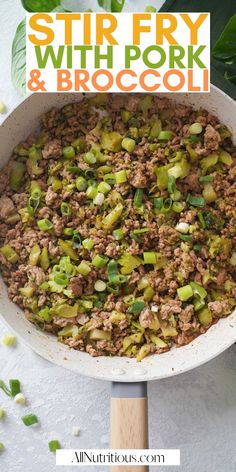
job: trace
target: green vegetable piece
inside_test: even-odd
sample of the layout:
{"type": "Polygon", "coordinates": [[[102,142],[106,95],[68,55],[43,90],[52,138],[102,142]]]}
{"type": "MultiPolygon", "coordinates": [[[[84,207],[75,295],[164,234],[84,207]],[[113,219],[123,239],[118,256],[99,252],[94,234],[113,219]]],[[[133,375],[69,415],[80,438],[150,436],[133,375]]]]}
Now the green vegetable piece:
{"type": "Polygon", "coordinates": [[[236,14],[236,12],[229,20],[220,36],[213,48],[212,54],[214,58],[222,62],[227,64],[231,63],[236,62],[236,54],[235,49],[236,45],[235,36],[236,14]]]}
{"type": "Polygon", "coordinates": [[[101,255],[97,254],[93,259],[92,261],[92,265],[93,265],[98,268],[101,268],[105,266],[108,262],[109,258],[103,255],[101,255]]]}
{"type": "Polygon", "coordinates": [[[163,349],[169,346],[168,345],[166,342],[165,342],[159,337],[153,334],[150,337],[152,343],[157,347],[161,349],[163,348],[163,349]]]}
{"type": "Polygon", "coordinates": [[[188,203],[192,206],[196,207],[201,208],[205,206],[205,199],[202,197],[195,197],[189,194],[188,195],[186,201],[188,203]]]}
{"type": "Polygon", "coordinates": [[[121,135],[119,133],[115,132],[103,132],[101,140],[101,143],[102,149],[107,150],[113,152],[119,152],[121,149],[121,144],[123,139],[121,135]]]}
{"type": "Polygon", "coordinates": [[[54,227],[52,222],[48,219],[47,218],[39,220],[38,219],[37,224],[38,228],[42,231],[51,231],[53,228],[54,227]]]}
{"type": "Polygon", "coordinates": [[[10,189],[17,192],[20,188],[23,182],[24,174],[25,176],[26,167],[24,163],[16,161],[15,160],[12,164],[12,167],[10,173],[10,189]]]}
{"type": "Polygon", "coordinates": [[[221,150],[220,153],[219,157],[219,161],[228,166],[231,166],[233,162],[233,160],[231,154],[224,150],[221,150]]]}
{"type": "Polygon", "coordinates": [[[14,249],[8,244],[7,244],[0,248],[0,251],[6,259],[9,262],[13,264],[17,262],[18,260],[18,256],[14,249]]]}
{"type": "Polygon", "coordinates": [[[208,308],[204,308],[198,312],[198,317],[199,321],[203,326],[207,326],[211,324],[213,319],[210,310],[208,308]]]}
{"type": "Polygon", "coordinates": [[[230,261],[229,261],[231,265],[235,267],[236,265],[236,252],[233,252],[231,256],[230,261]]]}
{"type": "Polygon", "coordinates": [[[107,230],[111,229],[117,222],[120,218],[122,214],[124,206],[120,203],[118,203],[114,209],[109,213],[107,214],[103,220],[103,228],[107,230]]]}
{"type": "Polygon", "coordinates": [[[80,274],[84,276],[88,275],[91,271],[91,267],[89,265],[86,261],[81,261],[81,262],[77,268],[77,270],[80,274]]]}
{"type": "Polygon", "coordinates": [[[29,264],[32,266],[36,266],[38,263],[40,256],[41,251],[39,245],[37,244],[35,244],[31,249],[29,257],[29,264]]]}
{"type": "Polygon", "coordinates": [[[130,153],[134,151],[136,144],[135,140],[130,138],[124,138],[122,141],[121,146],[122,144],[123,149],[124,149],[129,152],[130,152],[130,153]]]}
{"type": "Polygon", "coordinates": [[[123,231],[121,230],[123,229],[117,229],[112,232],[114,233],[112,233],[115,239],[115,240],[119,241],[123,239],[124,235],[123,231]]]}
{"type": "Polygon", "coordinates": [[[164,130],[160,132],[158,136],[158,140],[163,141],[168,141],[172,139],[174,135],[172,131],[166,130],[164,130]]]}
{"type": "Polygon", "coordinates": [[[126,110],[121,110],[121,116],[123,123],[126,123],[124,124],[128,123],[128,122],[132,116],[132,113],[126,110]]]}
{"type": "Polygon", "coordinates": [[[38,316],[44,320],[45,321],[50,321],[51,319],[51,317],[49,307],[44,307],[46,308],[42,308],[38,313],[38,316]]]}
{"type": "Polygon", "coordinates": [[[197,122],[195,123],[193,123],[189,128],[189,133],[192,135],[203,133],[202,132],[203,129],[201,124],[197,122]]]}
{"type": "Polygon", "coordinates": [[[0,379],[0,389],[2,389],[7,396],[11,396],[11,392],[9,388],[7,386],[4,381],[0,379]]]}
{"type": "Polygon", "coordinates": [[[72,246],[72,242],[61,240],[59,240],[59,244],[64,254],[65,254],[71,258],[72,260],[77,261],[78,257],[76,252],[73,248],[72,246]]]}
{"type": "Polygon", "coordinates": [[[203,174],[206,174],[209,168],[210,168],[216,165],[218,161],[219,157],[217,154],[211,154],[201,160],[200,164],[202,169],[203,174]]]}
{"type": "Polygon", "coordinates": [[[147,6],[145,9],[145,13],[146,12],[154,13],[158,11],[157,10],[154,6],[149,5],[151,6],[147,6]]]}
{"type": "Polygon", "coordinates": [[[171,194],[175,192],[176,184],[175,177],[172,175],[168,175],[168,179],[167,188],[168,192],[171,194]]]}
{"type": "Polygon", "coordinates": [[[5,448],[3,443],[1,441],[0,444],[0,453],[2,453],[3,452],[5,448]]]}
{"type": "Polygon", "coordinates": [[[71,337],[75,338],[77,337],[79,333],[79,329],[77,325],[75,325],[71,324],[73,325],[68,325],[58,332],[58,336],[61,337],[71,337]]]}
{"type": "Polygon", "coordinates": [[[7,333],[3,336],[2,340],[2,344],[6,346],[7,347],[12,347],[16,342],[16,336],[12,333],[7,333]]]}
{"type": "Polygon", "coordinates": [[[128,308],[127,312],[129,313],[136,314],[136,315],[140,313],[144,308],[145,307],[145,303],[143,301],[139,300],[135,300],[133,304],[128,308]]]}
{"type": "Polygon", "coordinates": [[[87,164],[91,165],[96,163],[96,158],[94,154],[92,153],[94,152],[86,152],[88,153],[84,154],[83,159],[87,164]]]}
{"type": "Polygon", "coordinates": [[[76,183],[76,187],[78,191],[85,191],[87,189],[88,185],[88,184],[84,177],[80,176],[78,178],[77,176],[76,183]]]}
{"type": "Polygon", "coordinates": [[[34,287],[28,286],[20,288],[19,287],[19,291],[21,295],[27,298],[31,298],[33,295],[35,290],[34,287]]]}
{"type": "Polygon", "coordinates": [[[125,183],[127,180],[127,175],[126,170],[121,170],[117,172],[113,175],[115,175],[116,183],[119,184],[125,183]]]}
{"type": "Polygon", "coordinates": [[[186,301],[193,296],[194,293],[192,288],[191,285],[187,285],[182,287],[181,287],[177,289],[177,293],[180,300],[182,301],[186,301]]]}
{"type": "Polygon", "coordinates": [[[64,303],[52,308],[50,311],[51,314],[57,316],[65,318],[73,318],[77,316],[78,314],[78,304],[70,305],[66,303],[64,303]]]}
{"type": "Polygon", "coordinates": [[[83,247],[88,250],[90,251],[94,246],[94,243],[92,239],[88,238],[86,240],[85,238],[82,242],[83,247]]]}
{"type": "Polygon", "coordinates": [[[160,134],[162,126],[161,120],[155,120],[152,124],[152,125],[149,135],[151,139],[153,139],[158,138],[158,137],[160,134]]]}
{"type": "Polygon", "coordinates": [[[157,259],[156,258],[156,253],[154,252],[144,252],[143,255],[144,260],[144,264],[155,264],[157,259]]]}
{"type": "Polygon", "coordinates": [[[138,188],[135,193],[134,198],[134,205],[136,208],[140,208],[142,206],[143,200],[143,193],[144,193],[143,189],[138,188]]]}
{"type": "Polygon", "coordinates": [[[41,252],[39,259],[40,266],[46,271],[49,267],[50,266],[50,262],[47,248],[45,247],[44,247],[41,252]]]}
{"type": "Polygon", "coordinates": [[[23,423],[24,423],[26,427],[27,425],[27,427],[38,423],[38,419],[36,415],[32,414],[27,414],[29,415],[26,415],[21,418],[23,423]]]}
{"type": "Polygon", "coordinates": [[[146,288],[145,288],[143,293],[144,301],[148,301],[147,302],[151,301],[155,293],[155,290],[150,286],[146,288]]]}
{"type": "Polygon", "coordinates": [[[111,338],[111,332],[109,331],[105,331],[97,329],[91,330],[89,336],[90,340],[94,341],[105,340],[110,340],[111,338]]]}
{"type": "Polygon", "coordinates": [[[204,188],[202,193],[204,198],[207,203],[210,203],[216,201],[217,197],[217,195],[211,183],[210,182],[206,182],[205,184],[204,182],[204,188]]]}
{"type": "Polygon", "coordinates": [[[190,282],[191,288],[192,286],[194,296],[198,296],[203,299],[207,297],[207,293],[203,286],[195,282],[190,282]]]}
{"type": "Polygon", "coordinates": [[[150,344],[144,344],[140,349],[138,352],[137,356],[136,357],[137,361],[139,362],[143,359],[148,355],[149,355],[151,348],[150,344]]]}
{"type": "Polygon", "coordinates": [[[49,449],[49,451],[53,453],[57,452],[55,451],[62,448],[61,447],[61,446],[59,441],[57,440],[52,440],[48,443],[49,449]]]}
{"type": "Polygon", "coordinates": [[[153,99],[151,95],[149,94],[142,99],[141,100],[139,104],[139,109],[144,113],[142,114],[146,115],[151,107],[152,107],[153,103],[153,99]]]}
{"type": "Polygon", "coordinates": [[[159,190],[163,190],[167,188],[168,178],[168,170],[169,166],[163,166],[156,169],[157,181],[157,186],[159,190]]]}
{"type": "Polygon", "coordinates": [[[63,149],[63,156],[68,159],[70,159],[74,157],[75,155],[75,151],[73,147],[74,146],[68,146],[64,148],[63,149]]]}
{"type": "Polygon", "coordinates": [[[118,263],[122,266],[120,272],[122,273],[120,274],[126,275],[130,274],[133,270],[143,264],[143,260],[139,257],[126,252],[126,253],[123,254],[118,261],[118,263]]]}
{"type": "Polygon", "coordinates": [[[71,207],[68,203],[64,202],[62,202],[60,208],[62,216],[70,216],[72,215],[72,211],[71,207]]]}
{"type": "Polygon", "coordinates": [[[20,381],[17,379],[11,379],[10,378],[9,383],[10,388],[11,396],[14,397],[19,393],[21,392],[21,390],[20,381]]]}

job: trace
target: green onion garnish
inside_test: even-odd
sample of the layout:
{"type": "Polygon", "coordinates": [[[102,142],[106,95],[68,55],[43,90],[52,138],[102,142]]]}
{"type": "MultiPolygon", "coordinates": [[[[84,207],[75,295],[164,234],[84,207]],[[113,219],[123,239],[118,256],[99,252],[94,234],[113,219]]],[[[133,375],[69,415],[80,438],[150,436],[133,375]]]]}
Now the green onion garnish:
{"type": "Polygon", "coordinates": [[[10,379],[9,382],[10,390],[12,398],[13,397],[17,395],[21,391],[20,382],[18,379],[10,379]]]}
{"type": "Polygon", "coordinates": [[[83,159],[87,164],[92,165],[90,164],[94,164],[96,163],[96,159],[95,155],[91,152],[87,152],[83,157],[83,159]]]}
{"type": "Polygon", "coordinates": [[[110,283],[112,283],[116,284],[119,280],[118,265],[116,261],[114,260],[110,260],[107,269],[108,267],[108,279],[110,283]]]}
{"type": "Polygon", "coordinates": [[[108,262],[109,258],[103,255],[101,255],[97,254],[93,259],[92,261],[92,265],[93,265],[98,268],[101,268],[105,266],[108,262]]]}
{"type": "Polygon", "coordinates": [[[193,206],[198,207],[200,208],[205,206],[205,199],[202,197],[195,197],[189,194],[188,195],[186,200],[187,202],[188,203],[193,206]]]}
{"type": "Polygon", "coordinates": [[[176,180],[174,176],[170,175],[169,174],[168,179],[167,188],[169,193],[173,193],[175,192],[176,184],[176,180]]]}
{"type": "Polygon", "coordinates": [[[63,149],[63,156],[66,158],[73,158],[75,155],[75,151],[73,147],[72,146],[68,146],[64,148],[63,149]]]}
{"type": "Polygon", "coordinates": [[[38,423],[38,419],[36,415],[32,414],[27,414],[29,415],[26,415],[21,418],[23,422],[25,425],[26,426],[30,426],[38,423]]]}
{"type": "Polygon", "coordinates": [[[38,228],[42,231],[49,231],[53,229],[53,223],[49,220],[46,218],[47,219],[42,219],[37,221],[38,228]]]}
{"type": "Polygon", "coordinates": [[[154,198],[154,208],[156,209],[160,209],[158,210],[162,209],[163,205],[163,198],[161,197],[157,197],[159,198],[154,198]]]}
{"type": "Polygon", "coordinates": [[[66,286],[68,284],[69,280],[68,276],[64,273],[57,273],[59,274],[55,274],[54,279],[55,283],[62,286],[66,286]]]}
{"type": "Polygon", "coordinates": [[[76,232],[74,232],[72,239],[74,249],[75,248],[80,248],[81,246],[82,239],[81,238],[80,234],[76,232]]]}
{"type": "Polygon", "coordinates": [[[86,261],[81,261],[81,262],[77,268],[77,270],[80,274],[84,276],[88,275],[91,271],[91,267],[89,265],[86,261]]]}
{"type": "Polygon", "coordinates": [[[132,305],[127,309],[128,313],[137,314],[138,314],[142,311],[145,306],[145,304],[144,302],[140,300],[137,300],[132,303],[132,305]]]}
{"type": "Polygon", "coordinates": [[[62,216],[71,216],[72,212],[72,210],[69,204],[65,202],[62,202],[60,208],[62,216]]]}
{"type": "Polygon", "coordinates": [[[121,230],[123,229],[117,229],[113,231],[113,235],[116,240],[118,241],[123,239],[124,235],[123,231],[121,230]]]}
{"type": "Polygon", "coordinates": [[[192,240],[192,236],[190,235],[184,234],[180,234],[180,239],[184,241],[191,242],[192,240]]]}
{"type": "Polygon", "coordinates": [[[185,286],[181,287],[177,289],[177,293],[180,300],[182,301],[186,301],[193,296],[193,290],[190,284],[185,286]]]}
{"type": "Polygon", "coordinates": [[[202,211],[199,211],[197,215],[200,223],[204,230],[207,226],[202,212],[202,211]]]}
{"type": "Polygon", "coordinates": [[[125,183],[127,181],[127,177],[126,170],[121,170],[117,172],[113,175],[115,175],[116,183],[119,184],[125,183]]]}
{"type": "Polygon", "coordinates": [[[78,178],[77,176],[76,182],[75,182],[77,190],[80,191],[84,191],[86,190],[88,185],[87,182],[84,177],[80,176],[78,178]]]}
{"type": "Polygon", "coordinates": [[[154,252],[144,252],[143,255],[144,260],[144,264],[156,264],[156,253],[154,252]]]}
{"type": "Polygon", "coordinates": [[[60,442],[57,440],[51,440],[48,444],[50,452],[51,452],[55,453],[57,449],[60,449],[61,447],[60,442]]]}
{"type": "Polygon", "coordinates": [[[207,175],[203,176],[201,176],[199,177],[199,181],[200,183],[211,182],[213,181],[213,176],[207,175]]]}
{"type": "Polygon", "coordinates": [[[134,206],[138,208],[142,206],[143,194],[143,189],[138,188],[135,193],[134,198],[134,206]]]}
{"type": "Polygon", "coordinates": [[[3,380],[0,380],[0,388],[3,390],[6,395],[11,396],[11,392],[3,380]]]}
{"type": "Polygon", "coordinates": [[[199,252],[201,249],[201,245],[200,244],[196,244],[193,246],[193,249],[195,252],[199,252]]]}
{"type": "Polygon", "coordinates": [[[82,243],[83,247],[88,250],[90,250],[94,247],[94,243],[92,239],[88,238],[87,238],[83,240],[82,243]]]}

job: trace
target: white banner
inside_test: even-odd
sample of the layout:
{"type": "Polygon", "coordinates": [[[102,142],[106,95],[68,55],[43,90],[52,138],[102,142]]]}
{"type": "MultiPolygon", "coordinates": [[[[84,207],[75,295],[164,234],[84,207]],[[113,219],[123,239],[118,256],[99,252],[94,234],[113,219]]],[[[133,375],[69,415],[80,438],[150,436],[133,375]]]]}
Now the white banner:
{"type": "Polygon", "coordinates": [[[131,450],[114,450],[74,449],[58,449],[56,452],[56,465],[66,466],[64,465],[73,466],[95,466],[93,465],[102,466],[100,465],[109,466],[111,465],[116,466],[126,465],[125,466],[139,465],[154,466],[180,466],[180,450],[176,449],[163,449],[137,450],[139,449],[131,450]]]}

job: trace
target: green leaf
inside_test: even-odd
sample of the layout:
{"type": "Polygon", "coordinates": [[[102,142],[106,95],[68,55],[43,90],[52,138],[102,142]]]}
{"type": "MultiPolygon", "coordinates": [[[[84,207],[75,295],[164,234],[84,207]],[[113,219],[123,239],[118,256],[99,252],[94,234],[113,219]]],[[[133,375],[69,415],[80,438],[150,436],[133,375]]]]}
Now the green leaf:
{"type": "Polygon", "coordinates": [[[25,18],[18,26],[15,35],[12,46],[12,57],[11,72],[12,80],[13,84],[18,91],[23,95],[26,93],[26,23],[25,18]]]}
{"type": "Polygon", "coordinates": [[[61,0],[21,0],[23,6],[27,11],[32,12],[48,12],[53,10],[57,7],[61,5],[61,0]]]}
{"type": "Polygon", "coordinates": [[[121,12],[124,6],[125,2],[125,0],[98,0],[98,2],[99,6],[103,7],[105,10],[113,12],[121,12]]]}
{"type": "Polygon", "coordinates": [[[236,75],[231,76],[226,72],[224,76],[225,79],[230,81],[231,82],[235,85],[236,85],[236,75]]]}
{"type": "Polygon", "coordinates": [[[236,63],[236,12],[230,19],[225,28],[221,34],[214,47],[212,53],[214,58],[222,62],[230,64],[236,63]]]}

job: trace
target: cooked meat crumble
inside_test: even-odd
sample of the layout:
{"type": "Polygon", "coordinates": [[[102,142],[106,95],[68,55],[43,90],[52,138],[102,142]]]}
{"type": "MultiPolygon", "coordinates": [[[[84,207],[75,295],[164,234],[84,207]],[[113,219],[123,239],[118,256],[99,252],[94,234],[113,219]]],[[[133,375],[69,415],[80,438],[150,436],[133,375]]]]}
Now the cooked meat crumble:
{"type": "Polygon", "coordinates": [[[58,336],[58,340],[72,348],[87,352],[93,356],[112,355],[135,357],[140,360],[150,353],[161,353],[188,343],[208,329],[221,318],[230,314],[236,303],[236,150],[232,143],[230,131],[205,109],[195,110],[188,106],[180,105],[160,96],[114,95],[100,94],[66,106],[59,110],[53,109],[42,117],[40,134],[30,137],[14,149],[11,161],[0,173],[1,192],[0,203],[0,268],[11,299],[24,310],[27,318],[45,330],[58,336]]]}

